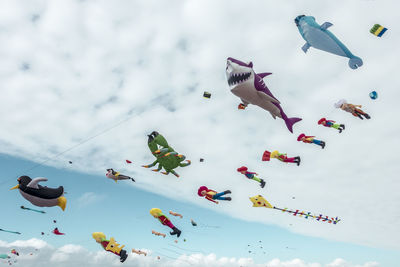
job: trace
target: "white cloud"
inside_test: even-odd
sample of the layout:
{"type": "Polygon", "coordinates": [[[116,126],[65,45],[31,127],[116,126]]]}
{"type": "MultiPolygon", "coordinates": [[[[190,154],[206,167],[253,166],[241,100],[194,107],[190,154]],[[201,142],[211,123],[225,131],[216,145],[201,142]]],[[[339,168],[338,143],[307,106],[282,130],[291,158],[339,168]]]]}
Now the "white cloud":
{"type": "Polygon", "coordinates": [[[129,115],[134,116],[130,120],[45,164],[104,176],[105,169],[111,166],[128,174],[135,172],[138,178],[134,186],[171,197],[177,196],[186,201],[244,219],[287,227],[293,232],[359,244],[399,249],[399,217],[395,211],[400,200],[397,157],[399,149],[397,115],[400,111],[397,76],[399,52],[399,37],[389,25],[397,25],[398,1],[329,1],[277,1],[215,1],[126,1],[121,5],[108,1],[35,1],[30,4],[22,1],[7,1],[0,11],[0,43],[2,98],[0,125],[0,152],[42,162],[111,127],[129,115]],[[243,111],[236,110],[239,99],[230,93],[224,75],[225,61],[228,56],[253,61],[256,72],[273,71],[273,75],[265,79],[267,86],[282,103],[287,115],[305,118],[295,127],[295,135],[289,134],[281,120],[273,120],[268,113],[253,106],[243,111]],[[357,70],[349,70],[346,59],[312,49],[305,55],[300,48],[304,43],[293,22],[294,17],[303,13],[314,15],[319,23],[330,21],[335,25],[330,29],[356,54],[364,59],[364,66],[357,70]],[[148,133],[156,129],[166,137],[172,147],[192,160],[192,166],[176,169],[182,178],[164,177],[136,166],[154,161],[146,145],[148,133]],[[247,197],[259,194],[267,195],[272,204],[340,217],[342,221],[336,226],[313,222],[265,209],[252,209],[247,197]],[[233,202],[216,205],[194,196],[198,186],[204,184],[216,190],[232,189],[233,202]],[[332,104],[341,98],[362,104],[372,117],[371,121],[361,121],[341,111],[333,109],[332,104]],[[296,167],[274,161],[267,163],[259,161],[265,148],[302,156],[302,166],[296,167]],[[240,165],[246,165],[267,180],[267,187],[263,191],[235,171],[240,165]],[[326,140],[327,145],[324,151],[312,145],[298,143],[295,138],[301,131],[326,140]],[[324,116],[346,124],[346,130],[340,135],[332,130],[317,126],[316,121],[324,116]],[[390,29],[381,39],[371,35],[369,28],[377,21],[390,29]],[[127,157],[136,163],[134,171],[119,166],[127,157]],[[368,97],[368,92],[376,88],[380,97],[373,103],[368,97]],[[213,94],[209,101],[202,98],[202,91],[209,91],[213,94]],[[205,159],[204,163],[197,163],[200,157],[205,159]]]}
{"type": "Polygon", "coordinates": [[[81,196],[79,197],[77,201],[78,201],[78,206],[82,207],[83,206],[87,206],[95,203],[104,199],[104,196],[96,194],[97,193],[91,192],[86,192],[81,196]]]}
{"type": "MultiPolygon", "coordinates": [[[[12,247],[16,249],[21,255],[12,259],[17,261],[18,266],[31,267],[40,267],[46,265],[57,267],[78,266],[95,266],[99,267],[116,266],[121,266],[117,256],[111,253],[105,251],[91,252],[78,245],[68,244],[58,248],[54,248],[42,240],[34,239],[29,240],[19,240],[12,243],[8,243],[0,240],[0,249],[12,247]],[[40,240],[40,246],[37,245],[40,240]]],[[[324,265],[317,263],[307,263],[300,259],[295,259],[287,261],[283,261],[276,259],[261,264],[257,264],[250,258],[236,258],[218,257],[214,254],[205,255],[201,254],[181,255],[176,258],[154,251],[142,249],[150,254],[146,256],[129,253],[128,259],[124,262],[124,266],[159,267],[165,266],[182,267],[188,266],[199,267],[205,266],[226,267],[242,266],[245,267],[317,267],[377,267],[381,266],[375,262],[368,262],[361,265],[352,264],[342,259],[336,259],[331,263],[324,265]]]]}

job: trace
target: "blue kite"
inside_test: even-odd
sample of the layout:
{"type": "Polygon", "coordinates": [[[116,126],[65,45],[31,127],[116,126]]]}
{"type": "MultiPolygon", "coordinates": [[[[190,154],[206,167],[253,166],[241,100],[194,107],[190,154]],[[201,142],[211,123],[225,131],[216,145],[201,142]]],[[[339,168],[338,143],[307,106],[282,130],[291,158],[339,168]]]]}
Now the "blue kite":
{"type": "Polygon", "coordinates": [[[341,56],[346,57],[350,59],[348,63],[349,67],[353,69],[357,69],[363,65],[362,59],[352,54],[346,46],[332,33],[327,29],[334,24],[326,22],[321,25],[317,24],[314,17],[310,16],[301,15],[296,17],[295,22],[301,35],[306,42],[302,49],[305,53],[311,47],[341,56]]]}

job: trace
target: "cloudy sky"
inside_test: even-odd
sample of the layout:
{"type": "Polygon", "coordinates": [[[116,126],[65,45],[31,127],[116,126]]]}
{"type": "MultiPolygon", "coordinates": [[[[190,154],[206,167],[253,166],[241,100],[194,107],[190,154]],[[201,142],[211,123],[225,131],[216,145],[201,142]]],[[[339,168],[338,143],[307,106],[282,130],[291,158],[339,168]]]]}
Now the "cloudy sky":
{"type": "MultiPolygon", "coordinates": [[[[397,115],[400,111],[397,101],[399,97],[397,67],[400,54],[396,11],[400,6],[396,1],[227,1],[88,1],[4,1],[0,13],[0,78],[1,84],[0,127],[0,148],[2,169],[0,203],[8,215],[1,218],[0,228],[20,230],[21,236],[0,233],[1,249],[9,247],[16,239],[41,245],[39,259],[54,262],[55,266],[68,266],[70,258],[83,259],[79,255],[83,253],[87,262],[116,257],[104,254],[90,236],[92,231],[102,231],[130,248],[146,249],[156,255],[163,253],[174,264],[203,264],[207,260],[228,264],[233,256],[236,265],[267,264],[273,266],[346,266],[352,264],[363,266],[393,266],[395,257],[399,253],[400,219],[397,151],[399,147],[397,115]],[[283,121],[254,106],[238,111],[239,99],[230,92],[225,77],[226,58],[230,56],[245,61],[253,61],[255,72],[273,72],[265,81],[270,90],[280,100],[287,116],[304,118],[294,128],[294,135],[287,131],[283,121]],[[353,53],[363,59],[364,65],[356,70],[349,69],[346,59],[311,48],[306,55],[300,48],[305,44],[292,20],[299,14],[312,15],[320,25],[327,20],[334,24],[330,29],[353,53]],[[57,208],[46,209],[47,215],[29,213],[19,210],[20,205],[30,206],[16,191],[8,191],[19,175],[46,176],[50,187],[64,185],[69,203],[64,214],[57,208]],[[160,132],[175,150],[193,161],[190,167],[176,169],[182,177],[165,176],[139,166],[155,161],[147,146],[147,134],[155,130],[160,132]],[[151,229],[167,232],[147,211],[154,206],[184,213],[184,220],[173,218],[185,231],[185,252],[160,252],[160,246],[175,245],[171,236],[162,241],[148,233],[151,229]],[[252,207],[248,197],[258,194],[265,196],[273,205],[339,217],[342,221],[336,225],[311,221],[270,210],[252,207]],[[230,188],[233,201],[216,205],[197,196],[197,189],[201,184],[220,192],[230,188]],[[354,104],[361,104],[373,119],[362,121],[332,106],[341,97],[354,104]],[[303,158],[300,167],[275,161],[261,162],[261,155],[267,148],[303,158]],[[110,167],[133,176],[138,181],[115,184],[104,177],[105,169],[110,167]],[[53,217],[57,217],[60,229],[67,229],[69,235],[60,240],[50,236],[41,241],[40,232],[51,229],[53,217]],[[268,182],[264,189],[235,171],[244,164],[268,182]],[[260,232],[265,232],[263,242],[269,249],[268,255],[249,253],[246,245],[253,246],[260,232]],[[321,116],[347,125],[344,133],[316,125],[321,116]],[[327,144],[324,150],[314,145],[296,142],[299,133],[316,136],[327,144]],[[377,22],[389,29],[381,39],[370,34],[369,30],[377,22]],[[188,220],[191,216],[204,223],[202,229],[191,229],[188,220]],[[184,262],[179,256],[200,251],[200,256],[192,256],[184,262]],[[380,96],[374,101],[367,95],[374,89],[380,96]],[[204,90],[212,93],[211,99],[202,98],[204,90]],[[238,234],[246,244],[234,244],[238,234]],[[130,159],[134,164],[127,165],[124,159],[130,159]]],[[[142,266],[158,266],[153,256],[148,258],[142,266]]],[[[132,265],[137,258],[132,255],[129,260],[132,265]]]]}

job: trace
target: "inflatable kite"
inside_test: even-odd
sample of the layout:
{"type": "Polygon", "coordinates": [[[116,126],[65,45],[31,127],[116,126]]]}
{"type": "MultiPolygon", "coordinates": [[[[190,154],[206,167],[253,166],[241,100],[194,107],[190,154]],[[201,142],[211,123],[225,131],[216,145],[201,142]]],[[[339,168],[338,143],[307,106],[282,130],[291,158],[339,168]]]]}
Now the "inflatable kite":
{"type": "Polygon", "coordinates": [[[276,150],[272,152],[270,152],[267,150],[265,150],[262,157],[262,161],[270,161],[271,158],[276,158],[281,161],[287,163],[296,163],[298,167],[300,164],[301,160],[299,156],[293,157],[287,157],[287,154],[281,153],[280,153],[276,150]]]}
{"type": "Polygon", "coordinates": [[[65,233],[63,233],[59,232],[58,228],[57,227],[51,232],[54,233],[56,235],[65,235],[65,233]]]}
{"type": "Polygon", "coordinates": [[[370,29],[370,33],[374,34],[375,36],[380,37],[387,31],[387,28],[384,27],[378,24],[376,24],[370,29]]]}
{"type": "Polygon", "coordinates": [[[169,214],[174,216],[179,217],[182,219],[184,217],[180,214],[172,211],[169,211],[169,214]]]}
{"type": "Polygon", "coordinates": [[[311,47],[331,53],[340,56],[347,57],[350,59],[348,63],[349,67],[353,69],[357,69],[363,65],[362,59],[352,54],[344,44],[337,39],[335,35],[327,29],[334,24],[326,22],[321,25],[317,24],[314,17],[310,16],[301,15],[295,18],[295,23],[301,35],[306,42],[302,49],[305,53],[311,47]]]}
{"type": "Polygon", "coordinates": [[[329,128],[333,128],[339,130],[339,134],[340,133],[345,129],[345,125],[343,124],[337,124],[335,121],[331,120],[326,120],[326,118],[322,118],[318,121],[318,125],[321,125],[329,128]]]}
{"type": "Polygon", "coordinates": [[[34,211],[39,213],[43,213],[43,214],[47,212],[39,210],[23,207],[25,206],[21,206],[20,208],[26,210],[34,211]]]}
{"type": "Polygon", "coordinates": [[[170,232],[171,235],[177,235],[178,239],[180,237],[181,233],[181,231],[172,224],[168,217],[164,215],[160,209],[156,208],[152,208],[150,211],[150,213],[152,216],[160,221],[162,225],[165,225],[169,227],[174,231],[170,232]]]}
{"type": "Polygon", "coordinates": [[[132,162],[133,161],[127,160],[126,159],[126,163],[131,164],[132,162]]]}
{"type": "Polygon", "coordinates": [[[6,259],[11,258],[6,254],[0,254],[0,259],[6,259]]]}
{"type": "Polygon", "coordinates": [[[148,146],[153,155],[156,157],[156,161],[149,165],[145,165],[141,167],[149,168],[155,166],[157,163],[159,168],[151,170],[157,172],[164,168],[165,172],[160,172],[166,175],[170,173],[174,174],[176,177],[180,177],[174,170],[175,168],[180,167],[185,167],[191,164],[191,160],[187,160],[186,164],[181,162],[185,160],[185,156],[179,154],[171,147],[169,145],[165,138],[162,135],[155,131],[153,131],[148,137],[148,146]]]}
{"type": "Polygon", "coordinates": [[[278,117],[284,120],[289,131],[293,133],[293,125],[297,122],[301,120],[301,118],[288,118],[281,106],[279,100],[276,99],[265,84],[263,78],[271,74],[272,73],[262,73],[256,74],[254,71],[252,62],[247,64],[243,62],[230,57],[227,60],[226,73],[228,84],[232,93],[241,99],[242,103],[237,107],[240,109],[245,109],[248,104],[256,105],[269,112],[275,120],[278,117]]]}
{"type": "Polygon", "coordinates": [[[208,200],[217,204],[220,202],[216,201],[217,200],[224,200],[231,201],[231,197],[223,197],[224,195],[229,194],[232,192],[229,190],[223,191],[225,192],[217,193],[216,191],[209,189],[205,186],[201,186],[198,190],[198,194],[200,197],[204,197],[208,200]]]}
{"type": "Polygon", "coordinates": [[[41,207],[48,207],[59,206],[64,212],[67,200],[63,195],[64,193],[64,188],[61,186],[57,188],[47,188],[49,187],[39,185],[40,182],[47,181],[47,178],[36,178],[32,180],[29,176],[22,176],[17,179],[19,184],[10,190],[18,189],[22,196],[34,205],[41,207]]]}
{"type": "Polygon", "coordinates": [[[325,146],[325,142],[320,140],[318,140],[314,138],[316,136],[307,136],[303,133],[298,136],[297,141],[300,141],[304,143],[313,143],[320,146],[323,150],[325,146]]]}
{"type": "Polygon", "coordinates": [[[360,109],[363,106],[359,105],[355,105],[347,103],[345,99],[342,99],[333,105],[337,108],[339,108],[345,111],[350,113],[354,116],[359,118],[363,120],[363,116],[367,119],[368,119],[372,118],[366,113],[360,109]]]}
{"type": "Polygon", "coordinates": [[[120,262],[124,262],[127,258],[128,256],[127,251],[123,250],[124,246],[123,244],[120,248],[120,244],[116,243],[115,239],[111,236],[110,240],[107,240],[105,234],[101,232],[96,232],[92,233],[92,235],[93,239],[94,238],[97,243],[101,244],[104,249],[119,256],[120,258],[120,262]]]}
{"type": "Polygon", "coordinates": [[[210,99],[211,97],[211,93],[207,92],[204,92],[203,95],[204,98],[206,98],[210,99]]]}
{"type": "Polygon", "coordinates": [[[254,180],[260,183],[260,187],[263,188],[264,188],[265,184],[265,182],[264,180],[257,177],[254,175],[258,175],[257,173],[253,172],[248,172],[248,168],[244,166],[243,166],[239,168],[238,167],[237,171],[244,175],[245,175],[245,177],[249,179],[254,180]]]}
{"type": "Polygon", "coordinates": [[[13,250],[12,248],[11,253],[17,256],[19,256],[19,254],[14,248],[13,250]]]}
{"type": "Polygon", "coordinates": [[[132,249],[132,253],[135,253],[139,255],[143,254],[143,255],[147,256],[147,253],[143,251],[139,250],[132,249]]]}
{"type": "Polygon", "coordinates": [[[372,91],[372,93],[371,91],[369,95],[370,97],[370,98],[374,100],[377,99],[378,95],[376,91],[372,91]]]}
{"type": "Polygon", "coordinates": [[[111,167],[111,169],[107,169],[106,177],[113,180],[117,183],[118,180],[133,180],[131,181],[135,182],[134,178],[132,178],[128,176],[120,174],[120,172],[118,172],[114,171],[111,167]]]}
{"type": "Polygon", "coordinates": [[[157,236],[162,236],[164,239],[166,236],[167,235],[153,230],[152,229],[152,234],[153,234],[157,236]]]}
{"type": "Polygon", "coordinates": [[[197,226],[197,224],[192,218],[191,221],[192,226],[197,226]]]}
{"type": "Polygon", "coordinates": [[[339,217],[333,218],[334,217],[329,218],[328,216],[323,216],[321,213],[319,216],[315,215],[311,215],[311,212],[306,212],[297,210],[293,211],[286,208],[282,209],[271,205],[265,198],[260,195],[256,195],[258,196],[250,197],[250,201],[253,203],[253,207],[262,207],[274,209],[279,210],[283,212],[288,212],[289,214],[293,214],[293,216],[297,216],[302,217],[303,215],[305,219],[312,218],[310,219],[315,219],[318,221],[326,222],[336,224],[341,220],[337,218],[339,217]]]}

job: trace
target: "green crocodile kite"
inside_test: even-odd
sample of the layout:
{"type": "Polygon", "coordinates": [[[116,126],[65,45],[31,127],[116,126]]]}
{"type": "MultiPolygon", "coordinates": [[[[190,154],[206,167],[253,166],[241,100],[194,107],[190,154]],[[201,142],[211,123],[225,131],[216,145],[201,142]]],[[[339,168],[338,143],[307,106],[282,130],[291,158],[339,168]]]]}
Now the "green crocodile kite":
{"type": "Polygon", "coordinates": [[[157,171],[157,172],[164,168],[165,172],[160,172],[167,175],[171,172],[173,174],[177,177],[180,176],[173,170],[177,167],[185,167],[191,164],[191,160],[187,160],[186,159],[187,163],[181,163],[185,160],[185,156],[179,154],[175,152],[173,148],[169,146],[165,138],[157,132],[153,131],[148,137],[148,145],[150,150],[157,159],[152,164],[143,166],[141,167],[149,168],[154,166],[158,163],[158,168],[151,171],[157,171]]]}

